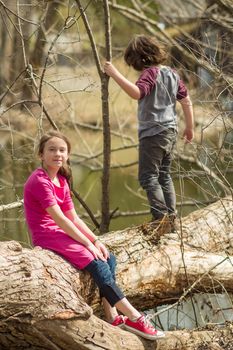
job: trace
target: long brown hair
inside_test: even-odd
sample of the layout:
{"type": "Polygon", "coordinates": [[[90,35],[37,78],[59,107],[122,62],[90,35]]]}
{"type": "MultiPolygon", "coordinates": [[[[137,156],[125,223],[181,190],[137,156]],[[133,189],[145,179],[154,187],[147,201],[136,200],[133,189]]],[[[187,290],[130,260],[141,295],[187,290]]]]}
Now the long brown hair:
{"type": "Polygon", "coordinates": [[[156,42],[156,40],[152,37],[144,35],[135,35],[129,43],[125,51],[124,55],[124,59],[128,66],[132,66],[135,70],[140,71],[147,67],[158,65],[165,62],[167,58],[167,54],[164,50],[162,46],[156,42]]]}
{"type": "MultiPolygon", "coordinates": [[[[67,146],[68,154],[70,154],[71,150],[71,145],[67,137],[61,133],[57,131],[49,131],[42,136],[39,142],[38,149],[38,154],[39,156],[43,154],[44,149],[45,145],[51,138],[56,137],[61,139],[64,140],[67,146]]],[[[66,178],[70,188],[71,188],[72,184],[72,173],[71,171],[69,157],[67,161],[59,170],[58,173],[66,178]]]]}

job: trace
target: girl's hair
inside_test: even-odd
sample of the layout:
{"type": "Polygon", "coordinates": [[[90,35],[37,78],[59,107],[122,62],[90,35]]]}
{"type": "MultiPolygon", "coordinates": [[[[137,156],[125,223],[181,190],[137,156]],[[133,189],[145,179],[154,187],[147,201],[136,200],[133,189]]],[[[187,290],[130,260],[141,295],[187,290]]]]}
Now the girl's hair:
{"type": "Polygon", "coordinates": [[[124,55],[124,59],[128,66],[132,66],[135,70],[140,71],[147,67],[158,65],[165,62],[167,58],[167,54],[162,47],[157,43],[155,39],[149,36],[143,35],[136,35],[129,43],[125,51],[124,55]]]}
{"type": "MultiPolygon", "coordinates": [[[[38,149],[38,155],[40,155],[43,153],[46,142],[50,140],[51,138],[56,137],[61,139],[64,140],[67,146],[68,154],[70,154],[71,150],[71,145],[67,137],[61,133],[57,131],[49,131],[49,132],[44,134],[41,138],[39,142],[38,149]]],[[[66,178],[68,182],[70,189],[72,185],[72,174],[70,166],[70,162],[69,159],[68,159],[66,164],[61,167],[58,172],[58,173],[66,178]]]]}

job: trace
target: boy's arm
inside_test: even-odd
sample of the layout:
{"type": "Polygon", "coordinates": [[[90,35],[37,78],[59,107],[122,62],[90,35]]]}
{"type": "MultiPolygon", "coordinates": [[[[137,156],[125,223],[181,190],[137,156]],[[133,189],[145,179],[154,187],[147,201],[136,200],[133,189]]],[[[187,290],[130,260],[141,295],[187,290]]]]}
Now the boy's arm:
{"type": "Polygon", "coordinates": [[[190,98],[189,95],[188,96],[180,100],[178,100],[180,103],[181,104],[185,119],[185,123],[186,125],[185,129],[183,133],[183,137],[185,138],[185,142],[187,143],[191,142],[194,136],[194,120],[192,103],[190,98]]]}
{"type": "Polygon", "coordinates": [[[120,73],[115,67],[112,63],[107,61],[104,65],[104,70],[107,75],[113,78],[118,85],[132,98],[137,100],[140,99],[140,91],[138,87],[133,83],[131,82],[120,73]]]}

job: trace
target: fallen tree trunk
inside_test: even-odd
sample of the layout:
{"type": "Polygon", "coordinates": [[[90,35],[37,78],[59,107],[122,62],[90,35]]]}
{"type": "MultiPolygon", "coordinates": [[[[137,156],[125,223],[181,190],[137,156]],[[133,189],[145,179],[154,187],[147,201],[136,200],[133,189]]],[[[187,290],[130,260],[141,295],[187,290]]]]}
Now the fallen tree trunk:
{"type": "Polygon", "coordinates": [[[195,211],[182,219],[178,225],[178,235],[186,242],[197,248],[207,251],[216,252],[226,252],[230,255],[233,255],[233,213],[232,196],[229,196],[210,205],[203,209],[195,211]]]}
{"type": "MultiPolygon", "coordinates": [[[[97,315],[100,310],[98,294],[94,285],[88,274],[76,270],[60,257],[51,252],[36,248],[32,250],[23,248],[18,242],[0,242],[0,277],[1,281],[0,298],[0,349],[115,349],[197,349],[205,337],[206,344],[217,343],[215,335],[221,333],[226,341],[232,334],[232,326],[226,325],[224,329],[218,329],[214,331],[206,330],[202,332],[167,332],[167,337],[160,340],[156,343],[145,341],[127,332],[112,327],[92,314],[92,308],[97,315]],[[177,342],[174,348],[175,338],[177,342]]],[[[220,290],[233,291],[233,258],[225,253],[222,248],[208,253],[203,249],[196,249],[198,233],[190,235],[189,222],[190,217],[190,227],[193,228],[193,213],[184,220],[186,226],[175,234],[167,235],[160,237],[160,232],[149,225],[142,226],[112,233],[105,235],[103,240],[117,256],[118,262],[118,270],[117,279],[127,296],[138,309],[146,309],[176,300],[185,292],[187,294],[191,291],[209,291],[214,287],[215,291],[220,290]]],[[[199,222],[198,228],[206,237],[211,231],[209,222],[225,222],[224,216],[231,217],[232,213],[232,201],[227,198],[218,203],[200,211],[196,218],[199,222]],[[205,215],[209,216],[208,221],[204,220],[205,215]]],[[[229,238],[232,231],[232,222],[229,218],[226,226],[222,224],[219,235],[229,238]]]]}

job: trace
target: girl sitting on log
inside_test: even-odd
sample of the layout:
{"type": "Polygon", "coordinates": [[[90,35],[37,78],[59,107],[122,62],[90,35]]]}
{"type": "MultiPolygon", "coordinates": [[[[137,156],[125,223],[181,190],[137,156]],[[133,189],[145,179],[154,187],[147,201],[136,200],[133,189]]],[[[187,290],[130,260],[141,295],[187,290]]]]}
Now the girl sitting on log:
{"type": "Polygon", "coordinates": [[[88,271],[91,275],[99,288],[107,321],[112,325],[121,327],[145,338],[153,340],[164,336],[164,333],[155,329],[149,321],[148,317],[141,314],[131,305],[117,285],[115,281],[115,276],[116,260],[113,254],[109,253],[106,247],[78,216],[75,210],[74,206],[70,193],[70,183],[71,173],[68,164],[69,155],[71,150],[71,146],[69,141],[63,134],[53,131],[42,136],[40,140],[38,152],[42,165],[32,173],[26,182],[24,188],[24,201],[25,213],[27,224],[32,236],[33,245],[56,252],[78,269],[88,271]],[[118,311],[123,314],[119,316],[118,311]]]}

